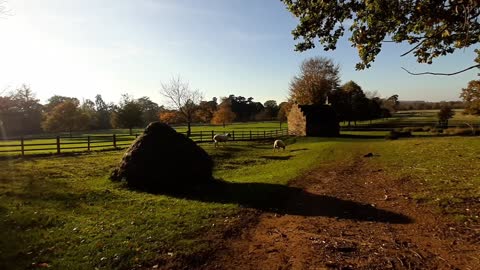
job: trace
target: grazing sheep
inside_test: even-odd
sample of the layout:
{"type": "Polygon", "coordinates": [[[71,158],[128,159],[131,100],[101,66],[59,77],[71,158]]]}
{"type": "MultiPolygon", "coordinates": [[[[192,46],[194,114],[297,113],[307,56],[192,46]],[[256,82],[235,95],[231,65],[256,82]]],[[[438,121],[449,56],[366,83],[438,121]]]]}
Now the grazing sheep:
{"type": "Polygon", "coordinates": [[[225,133],[227,134],[218,134],[214,135],[213,139],[215,147],[217,147],[217,146],[219,142],[223,142],[226,143],[231,136],[230,133],[225,133]]]}
{"type": "Polygon", "coordinates": [[[273,148],[275,152],[275,149],[278,149],[283,148],[284,151],[286,147],[285,143],[281,140],[275,140],[273,148]]]}

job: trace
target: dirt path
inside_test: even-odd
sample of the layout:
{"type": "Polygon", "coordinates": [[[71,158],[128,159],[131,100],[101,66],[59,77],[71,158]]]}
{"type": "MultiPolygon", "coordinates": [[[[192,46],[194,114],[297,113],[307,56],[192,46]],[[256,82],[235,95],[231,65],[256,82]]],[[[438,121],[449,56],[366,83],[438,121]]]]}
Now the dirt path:
{"type": "Polygon", "coordinates": [[[203,268],[210,269],[480,269],[480,235],[479,230],[466,229],[457,223],[450,222],[430,207],[416,204],[408,195],[417,187],[407,179],[394,179],[387,177],[379,168],[371,168],[365,158],[360,158],[353,164],[327,169],[317,169],[294,181],[291,185],[305,190],[286,199],[286,214],[260,213],[257,225],[243,231],[238,237],[227,241],[223,250],[203,268]]]}

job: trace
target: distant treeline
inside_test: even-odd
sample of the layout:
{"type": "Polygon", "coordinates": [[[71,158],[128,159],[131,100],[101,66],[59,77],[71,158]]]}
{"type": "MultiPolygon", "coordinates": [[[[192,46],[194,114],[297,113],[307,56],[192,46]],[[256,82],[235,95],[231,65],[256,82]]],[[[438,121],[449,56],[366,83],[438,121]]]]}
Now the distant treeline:
{"type": "Polygon", "coordinates": [[[449,107],[453,109],[465,109],[465,103],[462,101],[442,101],[438,102],[418,101],[400,101],[400,103],[398,107],[398,109],[403,111],[408,110],[438,110],[444,107],[449,107]]]}
{"type": "MultiPolygon", "coordinates": [[[[47,104],[41,104],[32,91],[28,86],[24,85],[18,89],[5,96],[0,96],[0,135],[9,137],[46,132],[64,132],[98,130],[104,130],[114,128],[126,128],[131,129],[145,127],[148,123],[159,120],[170,124],[199,123],[210,123],[222,125],[234,122],[278,120],[280,125],[287,120],[287,116],[294,99],[279,104],[274,100],[269,100],[263,103],[254,101],[253,97],[236,96],[232,94],[218,99],[214,97],[210,100],[202,100],[196,103],[185,102],[190,114],[182,113],[183,107],[176,109],[166,108],[152,101],[147,96],[136,99],[127,94],[123,94],[119,103],[107,103],[103,100],[101,95],[96,95],[93,100],[87,99],[81,101],[74,97],[68,97],[55,95],[48,99],[47,104]]],[[[320,101],[329,103],[335,109],[339,121],[352,122],[369,120],[390,117],[392,112],[399,110],[410,110],[439,109],[446,106],[456,109],[464,108],[463,103],[458,101],[445,102],[399,101],[397,95],[383,99],[369,93],[364,93],[360,86],[351,81],[338,87],[324,95],[329,99],[320,101]]],[[[300,87],[299,92],[304,90],[300,87]]]]}
{"type": "MultiPolygon", "coordinates": [[[[126,94],[122,96],[121,100],[118,104],[105,102],[101,95],[96,95],[94,100],[87,99],[81,101],[77,98],[55,95],[48,99],[47,104],[41,104],[29,86],[24,85],[5,96],[0,96],[0,135],[9,137],[46,132],[66,132],[109,129],[114,128],[130,128],[145,127],[149,122],[161,120],[173,124],[181,124],[187,122],[184,116],[177,110],[168,109],[152,101],[147,96],[136,99],[126,94]]],[[[208,123],[223,124],[237,121],[276,120],[281,107],[273,100],[269,100],[264,103],[257,102],[251,97],[247,98],[240,96],[230,95],[217,102],[217,98],[207,101],[202,101],[194,105],[193,123],[208,123]]]]}

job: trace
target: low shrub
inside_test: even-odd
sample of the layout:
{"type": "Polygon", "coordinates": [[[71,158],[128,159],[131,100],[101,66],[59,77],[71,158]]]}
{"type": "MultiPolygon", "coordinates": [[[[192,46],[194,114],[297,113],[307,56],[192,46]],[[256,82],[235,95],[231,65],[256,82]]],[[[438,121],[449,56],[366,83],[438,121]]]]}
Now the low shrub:
{"type": "Polygon", "coordinates": [[[432,127],[430,126],[425,126],[421,129],[426,132],[427,132],[431,131],[432,127]]]}
{"type": "Polygon", "coordinates": [[[395,140],[402,137],[412,137],[411,131],[402,131],[392,130],[394,131],[390,131],[385,137],[387,139],[391,140],[395,140]]]}
{"type": "Polygon", "coordinates": [[[447,129],[446,128],[445,133],[449,135],[470,136],[473,136],[477,134],[479,134],[479,130],[477,129],[472,130],[471,128],[462,128],[457,127],[457,128],[447,129]]]}
{"type": "Polygon", "coordinates": [[[422,127],[406,127],[401,130],[403,132],[420,132],[424,131],[424,128],[422,127]]]}

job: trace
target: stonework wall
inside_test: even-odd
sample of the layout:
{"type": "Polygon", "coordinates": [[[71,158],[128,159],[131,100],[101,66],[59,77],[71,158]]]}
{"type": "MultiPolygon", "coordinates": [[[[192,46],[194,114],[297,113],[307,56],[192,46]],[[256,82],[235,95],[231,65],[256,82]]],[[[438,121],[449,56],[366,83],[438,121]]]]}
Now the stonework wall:
{"type": "Polygon", "coordinates": [[[294,104],[291,109],[288,115],[288,126],[289,134],[299,136],[306,136],[306,117],[303,113],[298,105],[294,104]]]}

